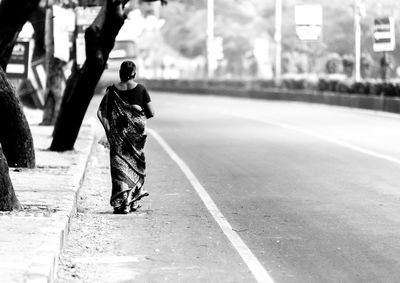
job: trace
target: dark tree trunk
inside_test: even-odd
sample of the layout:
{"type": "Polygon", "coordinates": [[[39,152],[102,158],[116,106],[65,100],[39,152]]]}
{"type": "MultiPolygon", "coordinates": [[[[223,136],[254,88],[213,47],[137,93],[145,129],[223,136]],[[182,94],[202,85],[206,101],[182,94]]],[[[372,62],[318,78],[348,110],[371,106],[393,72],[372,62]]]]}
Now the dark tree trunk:
{"type": "Polygon", "coordinates": [[[33,12],[38,6],[40,0],[2,0],[0,3],[0,122],[0,142],[2,146],[4,154],[10,166],[27,167],[35,167],[35,157],[32,138],[28,123],[17,98],[14,90],[7,79],[4,71],[9,60],[14,45],[20,31],[33,12]]]}
{"type": "Polygon", "coordinates": [[[0,66],[5,70],[12,52],[12,50],[17,39],[19,33],[23,26],[31,16],[33,12],[38,6],[40,0],[2,0],[0,3],[0,66]]]}
{"type": "Polygon", "coordinates": [[[45,47],[45,22],[46,12],[44,8],[42,7],[37,7],[37,8],[33,13],[29,21],[30,21],[33,27],[34,31],[34,36],[33,34],[34,42],[34,48],[32,58],[33,62],[34,61],[43,57],[44,56],[46,52],[45,47]]]}
{"type": "Polygon", "coordinates": [[[23,208],[17,198],[14,191],[9,175],[9,170],[8,165],[0,145],[0,211],[22,210],[23,208]]]}
{"type": "Polygon", "coordinates": [[[93,24],[87,28],[85,33],[86,49],[86,61],[81,69],[74,68],[73,72],[67,82],[62,101],[60,112],[56,122],[53,134],[53,140],[50,149],[54,151],[63,151],[73,149],[76,140],[85,114],[89,104],[93,96],[95,88],[104,70],[109,54],[113,47],[117,35],[125,20],[124,8],[127,1],[107,0],[93,24]]]}
{"type": "Polygon", "coordinates": [[[35,156],[33,140],[29,126],[19,101],[16,97],[14,89],[9,82],[3,69],[0,66],[0,143],[2,146],[4,154],[6,157],[9,165],[15,167],[26,167],[31,168],[35,167],[35,156]]]}

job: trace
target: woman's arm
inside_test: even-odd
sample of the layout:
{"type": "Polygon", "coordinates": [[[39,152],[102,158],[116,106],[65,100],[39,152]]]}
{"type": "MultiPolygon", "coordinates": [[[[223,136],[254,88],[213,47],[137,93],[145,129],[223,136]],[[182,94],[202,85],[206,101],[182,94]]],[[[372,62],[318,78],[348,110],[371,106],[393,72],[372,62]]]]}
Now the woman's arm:
{"type": "Polygon", "coordinates": [[[147,102],[149,103],[145,104],[144,111],[146,118],[149,119],[153,117],[154,117],[155,111],[154,113],[154,109],[151,103],[152,102],[147,102]]]}
{"type": "Polygon", "coordinates": [[[103,116],[101,110],[98,110],[97,113],[98,118],[99,118],[103,125],[106,131],[109,131],[110,129],[110,125],[108,119],[103,116]]]}

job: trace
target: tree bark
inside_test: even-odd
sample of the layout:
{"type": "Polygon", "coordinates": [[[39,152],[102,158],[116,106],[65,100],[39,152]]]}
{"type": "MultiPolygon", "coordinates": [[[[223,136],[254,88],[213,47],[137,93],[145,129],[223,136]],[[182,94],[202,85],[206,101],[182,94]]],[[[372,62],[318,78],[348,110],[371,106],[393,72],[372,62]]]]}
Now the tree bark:
{"type": "Polygon", "coordinates": [[[14,189],[9,176],[9,170],[8,165],[0,145],[0,211],[4,211],[21,210],[23,209],[15,194],[14,189]]]}
{"type": "Polygon", "coordinates": [[[2,0],[0,4],[0,66],[5,70],[12,52],[15,43],[17,39],[19,33],[23,26],[27,21],[30,17],[33,12],[38,6],[40,0],[2,0]]]}
{"type": "Polygon", "coordinates": [[[15,94],[15,90],[8,81],[4,71],[0,66],[0,143],[2,146],[4,154],[7,159],[9,165],[15,167],[24,167],[31,168],[35,167],[35,158],[34,145],[29,125],[24,114],[20,103],[15,94]]]}
{"type": "Polygon", "coordinates": [[[33,27],[34,31],[34,36],[33,34],[34,42],[34,48],[32,57],[32,61],[35,61],[45,56],[46,51],[45,48],[45,23],[46,13],[45,8],[41,7],[37,7],[37,8],[33,13],[29,21],[30,21],[33,27]]]}
{"type": "Polygon", "coordinates": [[[64,85],[64,79],[63,68],[64,63],[60,60],[54,57],[54,38],[53,33],[54,33],[53,10],[52,6],[48,6],[46,10],[46,34],[45,38],[46,52],[46,63],[47,77],[45,95],[45,102],[43,114],[43,119],[40,125],[54,125],[59,112],[62,96],[64,85]]]}
{"type": "Polygon", "coordinates": [[[56,122],[53,134],[53,139],[50,150],[57,151],[64,151],[73,149],[76,140],[85,114],[89,104],[93,96],[95,88],[105,68],[109,54],[113,47],[117,35],[125,20],[124,8],[127,1],[107,0],[100,11],[92,25],[87,28],[85,32],[86,50],[86,60],[81,69],[75,67],[70,77],[67,82],[62,101],[59,115],[56,122]]]}

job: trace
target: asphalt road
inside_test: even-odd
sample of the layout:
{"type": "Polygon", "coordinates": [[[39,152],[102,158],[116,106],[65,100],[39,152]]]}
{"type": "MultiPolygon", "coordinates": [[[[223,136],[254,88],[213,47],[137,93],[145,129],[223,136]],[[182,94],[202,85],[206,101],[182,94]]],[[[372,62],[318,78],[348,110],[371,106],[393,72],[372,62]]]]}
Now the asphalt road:
{"type": "Polygon", "coordinates": [[[400,274],[400,119],[370,112],[315,105],[207,96],[173,95],[162,93],[152,93],[157,117],[148,123],[169,145],[187,165],[214,201],[227,220],[269,273],[275,282],[399,282],[400,274]]]}
{"type": "MultiPolygon", "coordinates": [[[[122,217],[113,216],[108,205],[109,184],[107,154],[96,145],[84,186],[78,216],[67,248],[62,282],[110,282],[99,275],[119,274],[135,280],[122,279],[117,282],[251,282],[258,276],[258,282],[266,274],[272,278],[269,282],[400,282],[400,121],[398,117],[365,111],[317,105],[194,95],[158,93],[151,93],[157,116],[147,122],[150,129],[146,149],[149,165],[147,187],[151,194],[139,214],[122,217]],[[122,262],[127,263],[122,272],[111,264],[122,262]],[[97,262],[97,267],[82,266],[82,262],[97,262]],[[80,263],[83,272],[75,272],[80,263]],[[104,254],[111,257],[104,261],[104,254]]],[[[100,99],[96,96],[89,112],[95,109],[100,99]]]]}

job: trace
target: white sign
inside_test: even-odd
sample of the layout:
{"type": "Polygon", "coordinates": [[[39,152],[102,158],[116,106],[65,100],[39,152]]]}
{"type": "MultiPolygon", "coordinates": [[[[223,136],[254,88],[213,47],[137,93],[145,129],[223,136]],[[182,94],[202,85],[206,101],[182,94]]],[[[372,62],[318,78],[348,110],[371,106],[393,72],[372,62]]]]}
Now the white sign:
{"type": "Polygon", "coordinates": [[[101,6],[96,6],[94,7],[78,7],[76,8],[77,26],[82,26],[86,27],[92,24],[101,9],[101,6]]]}
{"type": "Polygon", "coordinates": [[[295,5],[295,14],[296,32],[298,36],[301,40],[316,40],[320,39],[322,32],[322,21],[323,23],[322,6],[320,5],[295,5]]]}
{"type": "Polygon", "coordinates": [[[77,7],[76,10],[77,33],[76,42],[76,62],[80,67],[85,62],[86,58],[84,32],[87,27],[91,25],[96,18],[100,11],[102,7],[100,5],[95,7],[77,7]]]}
{"type": "Polygon", "coordinates": [[[395,48],[395,30],[394,19],[391,17],[381,17],[383,18],[378,18],[374,20],[373,46],[373,50],[376,52],[380,52],[393,51],[395,48]]]}
{"type": "Polygon", "coordinates": [[[54,57],[66,62],[68,62],[70,58],[70,50],[71,44],[69,38],[69,34],[71,30],[73,31],[75,27],[75,13],[70,10],[61,8],[61,7],[54,5],[53,8],[53,20],[54,26],[53,24],[54,42],[54,57]]]}
{"type": "Polygon", "coordinates": [[[84,35],[79,33],[76,39],[76,62],[80,67],[85,62],[86,58],[85,42],[84,35]]]}
{"type": "Polygon", "coordinates": [[[266,38],[261,38],[261,37],[255,39],[254,44],[253,53],[256,58],[260,61],[264,62],[268,62],[270,58],[269,49],[270,51],[270,44],[268,39],[266,38]]]}
{"type": "Polygon", "coordinates": [[[209,49],[208,51],[212,59],[217,60],[221,60],[224,58],[223,45],[223,38],[221,37],[215,37],[214,39],[209,42],[209,49]]]}

